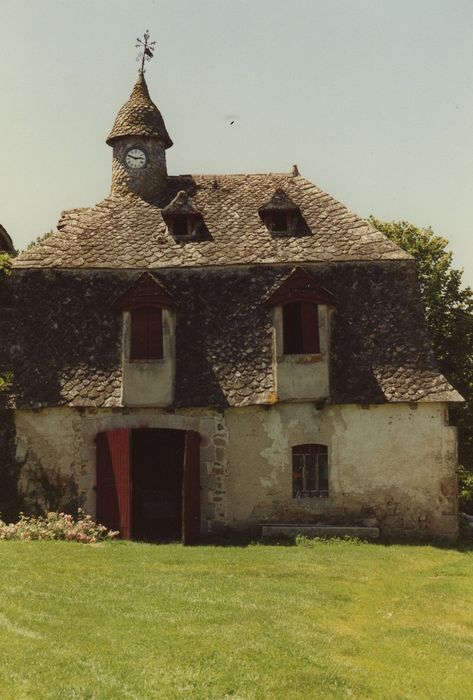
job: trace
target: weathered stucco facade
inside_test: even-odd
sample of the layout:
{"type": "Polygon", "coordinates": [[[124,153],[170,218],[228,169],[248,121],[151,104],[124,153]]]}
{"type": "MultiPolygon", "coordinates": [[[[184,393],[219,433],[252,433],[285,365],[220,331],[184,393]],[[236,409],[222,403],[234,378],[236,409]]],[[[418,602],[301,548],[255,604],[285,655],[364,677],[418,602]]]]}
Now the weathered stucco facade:
{"type": "Polygon", "coordinates": [[[447,409],[444,404],[348,405],[317,407],[313,404],[301,402],[269,407],[255,406],[219,410],[189,409],[171,413],[154,409],[87,409],[57,408],[38,411],[16,411],[17,459],[24,463],[21,473],[21,488],[38,499],[38,468],[54,467],[66,480],[72,473],[85,508],[94,515],[96,494],[95,454],[97,433],[124,428],[133,429],[154,428],[198,431],[202,437],[200,452],[201,506],[201,533],[214,532],[226,527],[257,532],[261,523],[305,523],[379,526],[385,535],[433,535],[452,538],[457,532],[456,473],[456,429],[448,425],[447,409]],[[291,446],[304,443],[327,444],[330,458],[328,498],[294,498],[292,492],[291,446]]]}
{"type": "Polygon", "coordinates": [[[141,74],[129,100],[120,111],[107,141],[113,148],[112,193],[94,208],[63,212],[57,232],[18,257],[8,278],[0,280],[0,372],[13,376],[8,390],[0,398],[0,477],[5,495],[0,510],[75,508],[80,505],[107,525],[119,527],[123,536],[161,537],[152,523],[163,515],[186,532],[190,543],[200,534],[228,529],[258,532],[264,523],[353,525],[377,526],[384,535],[434,536],[453,539],[457,534],[456,467],[456,429],[448,424],[448,407],[462,399],[437,369],[426,328],[412,257],[295,171],[290,174],[167,176],[165,152],[172,142],[141,74]]]}

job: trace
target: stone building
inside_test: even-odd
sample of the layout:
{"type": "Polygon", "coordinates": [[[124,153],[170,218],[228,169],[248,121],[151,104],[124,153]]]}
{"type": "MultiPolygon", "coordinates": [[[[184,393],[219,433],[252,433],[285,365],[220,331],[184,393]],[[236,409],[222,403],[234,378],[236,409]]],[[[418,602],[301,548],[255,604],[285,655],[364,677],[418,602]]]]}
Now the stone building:
{"type": "Polygon", "coordinates": [[[13,243],[11,238],[4,227],[0,224],[0,253],[6,253],[10,254],[15,253],[13,243]]]}
{"type": "Polygon", "coordinates": [[[63,212],[55,233],[15,259],[12,274],[1,283],[1,369],[13,373],[8,392],[3,392],[1,447],[8,464],[8,493],[27,506],[70,507],[77,504],[126,537],[154,539],[183,533],[184,542],[194,542],[200,534],[228,529],[259,531],[263,523],[351,525],[376,525],[384,535],[424,535],[454,538],[457,532],[456,429],[448,424],[448,408],[462,399],[437,370],[425,325],[413,259],[378,231],[298,173],[168,176],[165,150],[173,145],[160,113],[152,101],[141,73],[130,97],[118,114],[107,142],[113,150],[111,195],[94,207],[63,212]]]}

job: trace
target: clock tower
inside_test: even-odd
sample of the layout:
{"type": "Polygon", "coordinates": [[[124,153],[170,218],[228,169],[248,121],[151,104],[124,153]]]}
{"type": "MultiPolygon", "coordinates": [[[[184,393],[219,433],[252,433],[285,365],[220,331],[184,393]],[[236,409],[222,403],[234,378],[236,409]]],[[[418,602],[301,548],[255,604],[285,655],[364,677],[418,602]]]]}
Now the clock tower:
{"type": "Polygon", "coordinates": [[[167,178],[166,157],[165,151],[174,144],[168,135],[162,116],[150,97],[142,69],[129,99],[119,111],[112,129],[106,141],[113,149],[112,184],[112,193],[121,195],[134,194],[148,201],[155,199],[165,187],[167,178]]]}

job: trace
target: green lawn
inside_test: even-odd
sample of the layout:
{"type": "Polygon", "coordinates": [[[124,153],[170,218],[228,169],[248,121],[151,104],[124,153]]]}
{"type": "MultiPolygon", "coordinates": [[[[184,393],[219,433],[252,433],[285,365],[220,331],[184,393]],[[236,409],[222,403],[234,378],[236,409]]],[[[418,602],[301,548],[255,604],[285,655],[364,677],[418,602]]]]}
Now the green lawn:
{"type": "Polygon", "coordinates": [[[317,543],[313,546],[185,547],[116,542],[92,546],[59,542],[0,542],[0,700],[147,698],[219,699],[378,698],[385,700],[416,698],[473,698],[473,553],[423,546],[386,546],[345,542],[317,543]]]}

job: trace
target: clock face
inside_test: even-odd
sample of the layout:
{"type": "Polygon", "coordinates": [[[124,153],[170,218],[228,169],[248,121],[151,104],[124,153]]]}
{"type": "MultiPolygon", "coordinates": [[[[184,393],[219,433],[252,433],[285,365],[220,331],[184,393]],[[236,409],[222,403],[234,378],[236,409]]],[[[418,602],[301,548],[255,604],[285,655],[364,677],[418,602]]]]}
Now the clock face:
{"type": "Polygon", "coordinates": [[[128,150],[125,156],[125,162],[127,167],[131,169],[141,169],[145,167],[147,163],[147,157],[145,152],[139,148],[133,147],[128,150]]]}

